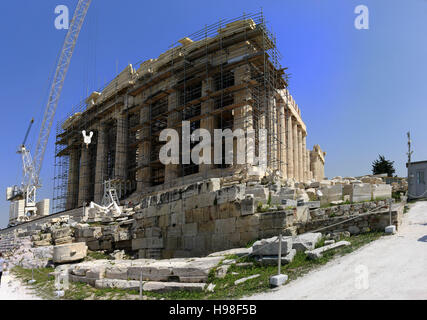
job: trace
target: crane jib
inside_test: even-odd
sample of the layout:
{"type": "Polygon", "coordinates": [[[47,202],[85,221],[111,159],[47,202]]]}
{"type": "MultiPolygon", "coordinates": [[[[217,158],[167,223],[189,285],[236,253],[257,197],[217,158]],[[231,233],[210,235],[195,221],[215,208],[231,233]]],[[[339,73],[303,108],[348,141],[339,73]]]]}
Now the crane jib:
{"type": "Polygon", "coordinates": [[[79,34],[88,10],[90,4],[92,0],[79,0],[62,48],[58,61],[55,73],[50,90],[48,101],[44,114],[38,138],[33,160],[35,185],[39,185],[38,181],[47,144],[60,96],[71,59],[79,34]]]}

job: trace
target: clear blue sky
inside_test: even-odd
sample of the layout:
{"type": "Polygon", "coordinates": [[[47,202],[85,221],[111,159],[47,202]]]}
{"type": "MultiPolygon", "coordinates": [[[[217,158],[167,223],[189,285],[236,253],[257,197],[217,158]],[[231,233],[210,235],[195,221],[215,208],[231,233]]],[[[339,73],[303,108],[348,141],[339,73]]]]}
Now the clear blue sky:
{"type": "MultiPolygon", "coordinates": [[[[278,46],[283,56],[282,65],[288,67],[291,74],[290,90],[302,110],[302,116],[308,128],[308,146],[318,143],[326,152],[326,177],[363,175],[370,172],[372,162],[380,154],[393,161],[399,175],[405,175],[406,132],[410,129],[413,136],[414,160],[427,160],[426,140],[427,98],[427,40],[427,0],[400,1],[388,0],[293,0],[271,1],[239,0],[195,1],[150,1],[128,0],[119,1],[93,0],[74,54],[55,120],[61,118],[90,91],[99,87],[114,77],[117,67],[121,71],[127,64],[156,57],[177,40],[223,18],[233,18],[245,12],[256,12],[262,7],[270,26],[276,34],[278,46]],[[354,8],[360,4],[367,5],[370,11],[370,30],[356,30],[354,26],[354,8]]],[[[0,121],[2,140],[0,152],[0,190],[5,193],[6,186],[21,182],[21,159],[15,152],[22,140],[30,118],[35,117],[36,123],[30,136],[30,144],[34,147],[47,97],[48,81],[66,32],[54,29],[54,8],[61,4],[67,5],[73,13],[77,0],[46,0],[40,1],[2,1],[0,8],[0,100],[3,111],[0,121]]],[[[39,199],[52,196],[54,152],[54,130],[51,135],[42,171],[43,188],[39,193],[39,199]]],[[[0,226],[6,226],[8,218],[8,205],[4,195],[0,205],[0,226]]]]}

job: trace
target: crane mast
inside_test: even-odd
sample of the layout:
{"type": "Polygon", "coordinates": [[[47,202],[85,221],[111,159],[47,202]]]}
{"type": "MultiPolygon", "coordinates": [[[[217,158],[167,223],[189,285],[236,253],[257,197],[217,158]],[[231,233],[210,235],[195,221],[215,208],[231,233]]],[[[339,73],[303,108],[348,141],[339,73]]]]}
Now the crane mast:
{"type": "Polygon", "coordinates": [[[15,224],[29,219],[35,216],[36,212],[36,189],[42,186],[39,178],[46,149],[54,118],[66,76],[78,37],[90,5],[92,0],[79,0],[62,47],[50,89],[47,104],[45,109],[35,150],[34,157],[32,158],[29,150],[24,146],[30,129],[33,122],[32,120],[25,136],[24,141],[17,152],[22,155],[23,169],[23,180],[21,188],[16,187],[9,187],[7,191],[7,199],[12,201],[11,206],[9,224],[15,224]],[[20,207],[20,203],[16,202],[21,200],[25,201],[23,211],[20,207]]]}

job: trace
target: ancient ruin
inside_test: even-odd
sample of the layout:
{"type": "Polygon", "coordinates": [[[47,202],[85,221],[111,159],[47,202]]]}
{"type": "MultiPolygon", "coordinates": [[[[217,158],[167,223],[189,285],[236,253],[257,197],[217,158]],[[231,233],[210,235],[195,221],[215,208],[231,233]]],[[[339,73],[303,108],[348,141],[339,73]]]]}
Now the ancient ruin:
{"type": "MultiPolygon", "coordinates": [[[[322,252],[347,244],[339,241],[342,236],[383,229],[391,223],[398,227],[402,218],[403,206],[387,201],[400,186],[385,184],[385,179],[376,176],[350,177],[335,177],[329,180],[324,177],[325,152],[316,144],[310,152],[306,145],[307,129],[301,117],[301,111],[287,89],[287,76],[280,64],[274,36],[267,28],[261,13],[212,25],[182,40],[157,58],[143,62],[136,70],[131,64],[103,89],[93,93],[65,120],[58,124],[56,146],[54,214],[42,217],[0,230],[0,250],[8,253],[13,264],[31,268],[56,264],[74,281],[87,283],[99,288],[136,289],[144,282],[144,291],[203,290],[210,271],[215,268],[217,277],[225,276],[229,266],[222,261],[229,254],[254,256],[259,262],[267,265],[277,263],[277,244],[266,246],[276,241],[279,234],[283,234],[281,263],[290,263],[298,251],[307,251],[316,259],[322,252]],[[189,121],[191,132],[203,127],[210,132],[216,129],[255,129],[255,153],[260,158],[258,129],[267,129],[266,167],[254,164],[223,163],[209,164],[162,164],[159,160],[160,149],[165,143],[158,138],[164,128],[173,128],[182,135],[182,121],[189,121]],[[109,259],[82,262],[91,251],[108,255],[109,259]],[[315,245],[323,235],[328,237],[328,245],[321,249],[315,249],[315,245]],[[310,232],[323,227],[321,232],[310,232]]],[[[234,139],[233,152],[239,149],[238,139],[234,139]]],[[[247,280],[239,279],[237,285],[247,280]]],[[[196,146],[190,141],[190,149],[196,146]]]]}
{"type": "MultiPolygon", "coordinates": [[[[316,144],[311,152],[307,148],[307,129],[302,119],[301,110],[287,89],[287,75],[279,63],[280,54],[277,50],[274,36],[267,28],[261,13],[213,25],[180,40],[156,59],[145,61],[138,67],[128,66],[102,90],[92,93],[79,108],[78,112],[74,112],[58,126],[57,138],[54,212],[74,209],[92,201],[100,205],[103,201],[106,180],[113,184],[119,200],[126,202],[164,190],[168,190],[206,179],[239,176],[235,179],[260,180],[266,175],[278,175],[282,181],[307,182],[323,180],[325,153],[316,144]],[[232,129],[255,130],[255,153],[258,153],[258,129],[267,128],[267,173],[249,164],[199,164],[163,165],[159,160],[159,151],[164,142],[158,141],[161,129],[172,128],[180,132],[183,120],[190,121],[191,132],[199,128],[208,129],[212,134],[214,129],[232,129]]],[[[239,148],[234,140],[235,149],[239,148]]]]}

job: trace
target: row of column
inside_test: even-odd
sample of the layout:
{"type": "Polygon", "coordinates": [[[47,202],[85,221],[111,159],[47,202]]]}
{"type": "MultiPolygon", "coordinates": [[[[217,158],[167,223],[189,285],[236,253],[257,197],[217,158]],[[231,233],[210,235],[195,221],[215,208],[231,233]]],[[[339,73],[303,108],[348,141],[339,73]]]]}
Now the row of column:
{"type": "MultiPolygon", "coordinates": [[[[106,132],[111,127],[100,121],[95,129],[97,133],[95,136],[97,140],[96,155],[96,159],[94,165],[91,161],[90,149],[82,142],[79,147],[70,148],[69,157],[68,186],[67,191],[66,209],[69,210],[80,206],[93,200],[95,203],[100,204],[104,193],[104,183],[107,178],[112,178],[125,180],[127,176],[127,157],[128,125],[128,118],[126,114],[118,114],[115,118],[117,124],[115,152],[114,173],[114,177],[107,177],[107,156],[108,148],[106,140],[106,132]],[[91,182],[92,173],[95,173],[93,189],[91,182]]],[[[78,138],[83,140],[82,136],[78,138]]]]}
{"type": "Polygon", "coordinates": [[[275,135],[275,127],[272,128],[274,136],[279,136],[280,138],[278,152],[280,163],[279,168],[284,178],[293,179],[299,182],[304,182],[310,180],[312,176],[310,169],[310,161],[309,150],[307,150],[306,133],[297,119],[292,114],[288,106],[281,102],[277,108],[278,114],[279,135],[275,135]]]}

